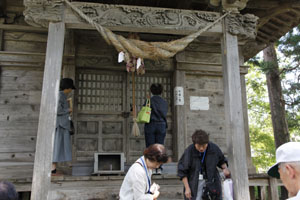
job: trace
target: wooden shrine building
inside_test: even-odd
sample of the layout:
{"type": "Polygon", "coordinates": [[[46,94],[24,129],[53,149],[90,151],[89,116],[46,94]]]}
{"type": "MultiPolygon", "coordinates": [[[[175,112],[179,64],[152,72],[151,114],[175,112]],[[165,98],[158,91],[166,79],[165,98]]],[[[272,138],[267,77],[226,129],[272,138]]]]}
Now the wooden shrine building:
{"type": "MultiPolygon", "coordinates": [[[[137,137],[132,135],[132,75],[126,71],[125,63],[118,63],[118,48],[109,44],[95,28],[111,30],[114,38],[121,36],[127,39],[130,32],[137,33],[142,42],[168,42],[184,38],[202,30],[199,35],[173,56],[163,59],[144,59],[146,74],[135,76],[135,97],[138,110],[142,107],[151,83],[161,83],[164,88],[163,97],[169,102],[168,127],[165,144],[175,166],[183,151],[191,142],[191,135],[197,129],[206,130],[210,135],[210,140],[218,144],[229,159],[234,185],[235,199],[240,200],[250,199],[249,187],[252,183],[248,176],[252,168],[249,137],[245,81],[247,70],[243,63],[300,23],[300,2],[293,0],[166,0],[74,0],[70,2],[66,0],[0,0],[0,155],[0,180],[11,180],[20,192],[31,192],[31,200],[58,199],[117,199],[118,192],[123,176],[71,176],[51,177],[51,165],[57,106],[59,82],[62,77],[68,77],[74,79],[77,89],[73,95],[73,114],[76,132],[72,138],[73,167],[80,163],[94,163],[94,153],[124,153],[127,167],[133,163],[142,153],[145,146],[142,123],[140,127],[141,135],[137,137]]],[[[182,184],[174,174],[155,177],[162,187],[162,199],[182,199],[182,184]]],[[[68,174],[72,174],[70,167],[64,166],[68,174]]],[[[272,192],[272,199],[276,199],[276,193],[272,192]]],[[[267,185],[275,182],[271,180],[267,185]]]]}

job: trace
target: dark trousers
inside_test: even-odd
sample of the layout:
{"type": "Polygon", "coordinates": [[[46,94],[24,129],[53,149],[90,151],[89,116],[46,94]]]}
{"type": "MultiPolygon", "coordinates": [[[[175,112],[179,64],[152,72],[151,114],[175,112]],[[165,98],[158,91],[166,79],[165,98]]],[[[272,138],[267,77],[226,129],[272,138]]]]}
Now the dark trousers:
{"type": "Polygon", "coordinates": [[[144,129],[145,139],[146,143],[146,147],[148,147],[153,144],[157,143],[162,144],[164,144],[164,140],[166,135],[166,123],[164,122],[151,122],[147,124],[145,124],[144,129]]]}

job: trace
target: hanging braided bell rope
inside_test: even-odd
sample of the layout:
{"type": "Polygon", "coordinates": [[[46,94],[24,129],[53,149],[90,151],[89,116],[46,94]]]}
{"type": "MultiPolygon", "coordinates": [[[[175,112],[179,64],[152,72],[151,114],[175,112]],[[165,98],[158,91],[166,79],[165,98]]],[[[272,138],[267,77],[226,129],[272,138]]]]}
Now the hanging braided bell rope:
{"type": "Polygon", "coordinates": [[[97,30],[102,36],[107,43],[114,46],[118,52],[125,52],[125,60],[128,61],[131,56],[138,58],[150,59],[152,60],[165,59],[172,57],[177,53],[185,49],[189,43],[190,43],[194,40],[204,32],[211,28],[215,25],[222,19],[227,16],[231,12],[228,12],[223,15],[210,24],[196,32],[182,38],[168,42],[147,42],[139,40],[133,39],[127,39],[120,35],[115,34],[109,29],[104,27],[97,23],[92,19],[82,12],[82,11],[67,0],[65,0],[66,4],[72,8],[77,14],[97,29],[97,30]]]}

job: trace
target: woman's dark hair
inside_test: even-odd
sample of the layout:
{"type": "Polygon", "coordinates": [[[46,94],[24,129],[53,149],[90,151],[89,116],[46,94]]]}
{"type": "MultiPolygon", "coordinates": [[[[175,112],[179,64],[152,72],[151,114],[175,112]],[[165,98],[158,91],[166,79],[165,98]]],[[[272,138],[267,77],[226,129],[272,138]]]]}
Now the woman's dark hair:
{"type": "Polygon", "coordinates": [[[161,95],[163,90],[163,86],[161,84],[157,83],[153,84],[152,84],[150,88],[150,90],[153,95],[161,95]]]}
{"type": "Polygon", "coordinates": [[[144,157],[153,162],[166,163],[168,161],[168,157],[169,157],[166,152],[166,148],[161,144],[153,144],[146,148],[143,153],[144,157]]]}
{"type": "Polygon", "coordinates": [[[60,82],[60,90],[63,91],[65,89],[76,89],[74,85],[73,80],[70,78],[63,78],[60,82]]]}
{"type": "Polygon", "coordinates": [[[193,133],[192,138],[192,140],[194,144],[200,144],[198,145],[208,144],[209,140],[209,134],[208,134],[203,130],[197,130],[193,133]]]}

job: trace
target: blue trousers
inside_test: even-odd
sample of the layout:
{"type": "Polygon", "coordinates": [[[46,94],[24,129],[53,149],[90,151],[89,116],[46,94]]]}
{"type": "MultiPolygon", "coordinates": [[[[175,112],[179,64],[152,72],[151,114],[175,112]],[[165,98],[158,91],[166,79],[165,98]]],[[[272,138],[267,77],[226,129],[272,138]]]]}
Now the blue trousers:
{"type": "Polygon", "coordinates": [[[147,124],[145,124],[144,129],[145,139],[146,143],[146,147],[148,147],[153,144],[157,143],[162,144],[164,144],[164,140],[166,135],[166,123],[164,122],[151,122],[147,124]]]}

